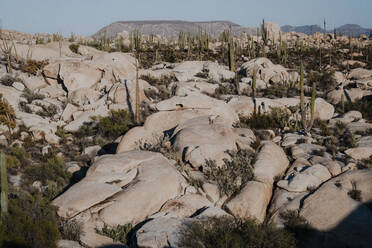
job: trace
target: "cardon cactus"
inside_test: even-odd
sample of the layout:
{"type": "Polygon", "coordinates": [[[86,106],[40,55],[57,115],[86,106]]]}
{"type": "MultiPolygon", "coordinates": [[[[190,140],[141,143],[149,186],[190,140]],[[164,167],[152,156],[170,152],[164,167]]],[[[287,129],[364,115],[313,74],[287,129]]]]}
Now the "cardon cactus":
{"type": "Polygon", "coordinates": [[[233,38],[231,37],[229,40],[228,44],[229,64],[229,70],[231,71],[235,71],[235,51],[233,38]]]}
{"type": "Polygon", "coordinates": [[[315,102],[316,94],[316,84],[314,81],[312,88],[312,94],[310,106],[310,120],[308,120],[307,115],[307,108],[305,104],[304,87],[304,69],[303,64],[301,64],[300,75],[300,104],[301,116],[303,127],[303,128],[306,132],[310,130],[312,128],[314,121],[315,102]]]}
{"type": "Polygon", "coordinates": [[[1,196],[0,200],[1,208],[1,215],[3,215],[7,213],[8,211],[8,189],[7,172],[5,156],[3,153],[0,153],[0,170],[1,178],[0,176],[1,182],[1,196]]]}

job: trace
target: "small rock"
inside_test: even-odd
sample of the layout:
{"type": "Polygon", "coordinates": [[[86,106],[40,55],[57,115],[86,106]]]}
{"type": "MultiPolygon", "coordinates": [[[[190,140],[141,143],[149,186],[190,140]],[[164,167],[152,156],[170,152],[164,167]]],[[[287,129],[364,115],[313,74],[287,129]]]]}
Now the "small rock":
{"type": "Polygon", "coordinates": [[[12,85],[14,88],[20,91],[24,91],[25,87],[23,83],[18,82],[14,82],[12,85]]]}

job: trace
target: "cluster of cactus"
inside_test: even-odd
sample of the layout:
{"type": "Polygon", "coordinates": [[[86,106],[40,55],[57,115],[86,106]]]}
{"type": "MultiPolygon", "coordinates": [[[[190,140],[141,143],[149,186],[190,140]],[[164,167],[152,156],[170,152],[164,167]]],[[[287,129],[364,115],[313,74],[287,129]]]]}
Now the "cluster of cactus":
{"type": "Polygon", "coordinates": [[[8,189],[7,172],[5,155],[2,153],[0,153],[0,170],[1,190],[0,202],[1,208],[1,216],[2,216],[8,212],[8,189]]]}
{"type": "Polygon", "coordinates": [[[209,46],[210,38],[208,33],[204,31],[200,28],[199,27],[196,37],[197,42],[199,50],[199,54],[200,58],[198,59],[202,60],[203,52],[209,49],[209,46]]]}
{"type": "Polygon", "coordinates": [[[142,41],[142,37],[141,33],[137,30],[135,30],[132,35],[133,37],[133,42],[134,48],[137,52],[141,50],[142,41]]]}
{"type": "Polygon", "coordinates": [[[178,45],[180,49],[180,50],[184,50],[186,45],[186,34],[184,32],[180,32],[178,36],[178,45]]]}
{"type": "Polygon", "coordinates": [[[300,77],[300,103],[301,117],[303,129],[307,132],[308,131],[312,128],[314,121],[315,100],[316,96],[316,84],[317,83],[313,82],[312,89],[312,93],[310,107],[310,120],[308,119],[307,112],[307,108],[305,103],[304,88],[304,68],[302,63],[301,62],[300,77]]]}

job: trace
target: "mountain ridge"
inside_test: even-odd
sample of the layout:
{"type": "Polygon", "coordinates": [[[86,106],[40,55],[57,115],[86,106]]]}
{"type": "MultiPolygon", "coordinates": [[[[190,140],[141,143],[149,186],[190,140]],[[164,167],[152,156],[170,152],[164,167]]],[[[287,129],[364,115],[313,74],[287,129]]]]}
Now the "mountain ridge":
{"type": "MultiPolygon", "coordinates": [[[[257,27],[245,27],[231,21],[225,20],[203,21],[166,20],[139,20],[137,21],[118,21],[105,26],[92,35],[93,38],[99,38],[105,36],[109,38],[115,37],[119,33],[124,31],[131,33],[136,30],[137,30],[146,35],[154,34],[155,35],[162,35],[168,38],[174,38],[178,36],[179,32],[190,33],[195,34],[201,29],[215,36],[217,36],[225,30],[231,28],[232,33],[235,35],[245,33],[252,35],[257,35],[257,27]]],[[[363,27],[357,24],[346,24],[336,28],[337,33],[344,35],[358,36],[362,34],[369,36],[372,31],[372,29],[363,27]]],[[[325,30],[318,25],[304,25],[300,26],[284,25],[281,28],[283,32],[289,32],[294,31],[299,33],[312,34],[316,32],[327,33],[333,33],[334,30],[325,30]]]]}

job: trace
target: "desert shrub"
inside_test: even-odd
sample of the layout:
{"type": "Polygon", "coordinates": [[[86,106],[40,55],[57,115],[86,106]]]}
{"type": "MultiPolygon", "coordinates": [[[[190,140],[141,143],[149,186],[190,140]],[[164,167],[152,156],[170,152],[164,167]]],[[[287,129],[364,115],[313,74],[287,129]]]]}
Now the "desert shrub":
{"type": "Polygon", "coordinates": [[[70,44],[69,47],[70,50],[74,53],[78,54],[79,44],[70,44]]]}
{"type": "Polygon", "coordinates": [[[20,78],[11,76],[12,75],[6,75],[0,78],[0,84],[7,86],[13,86],[11,85],[15,82],[22,82],[24,81],[20,78]]]}
{"type": "Polygon", "coordinates": [[[52,248],[56,247],[56,241],[60,239],[60,235],[58,230],[57,223],[56,208],[54,207],[45,199],[39,194],[32,195],[24,191],[17,190],[17,191],[11,193],[9,199],[9,210],[7,215],[3,216],[0,223],[0,247],[7,248],[43,248],[48,247],[52,248]]]}
{"type": "Polygon", "coordinates": [[[233,196],[240,192],[247,182],[254,179],[253,168],[252,166],[255,154],[250,150],[239,150],[237,151],[227,151],[227,153],[231,159],[224,159],[224,162],[222,166],[217,166],[215,162],[210,160],[206,163],[205,174],[207,179],[217,184],[221,195],[233,196]]]}
{"type": "Polygon", "coordinates": [[[39,71],[40,71],[49,63],[46,61],[38,61],[30,59],[21,62],[19,68],[22,72],[27,73],[30,75],[37,75],[39,71]]]}
{"type": "Polygon", "coordinates": [[[30,165],[30,154],[22,147],[18,145],[13,145],[10,149],[10,155],[11,155],[17,158],[20,162],[20,166],[24,168],[25,167],[29,165],[30,165]]]}
{"type": "Polygon", "coordinates": [[[290,110],[283,109],[277,108],[272,108],[270,113],[262,113],[258,112],[254,113],[249,117],[240,117],[240,121],[239,126],[244,128],[261,129],[283,129],[285,128],[296,129],[296,124],[292,117],[293,115],[290,110]]]}
{"type": "Polygon", "coordinates": [[[197,248],[223,248],[227,247],[238,248],[249,248],[253,247],[268,248],[289,248],[296,247],[296,241],[292,234],[283,229],[277,228],[271,224],[260,224],[252,220],[242,220],[225,217],[213,217],[199,221],[194,221],[187,225],[181,232],[181,238],[178,247],[197,248]]]}
{"type": "MultiPolygon", "coordinates": [[[[115,139],[126,132],[131,128],[135,126],[133,121],[131,115],[128,110],[119,110],[117,111],[111,110],[108,116],[104,117],[99,116],[95,116],[91,117],[93,123],[85,123],[85,125],[82,125],[78,131],[73,134],[80,139],[80,142],[84,142],[83,138],[90,136],[94,136],[98,138],[100,136],[106,139],[110,140],[115,139]]],[[[95,144],[93,140],[89,145],[95,144]]]]}
{"type": "Polygon", "coordinates": [[[144,91],[145,95],[150,99],[155,102],[159,102],[163,100],[165,100],[171,97],[172,95],[172,94],[167,88],[163,86],[159,86],[157,91],[153,89],[148,89],[144,91]]]}
{"type": "Polygon", "coordinates": [[[320,72],[318,71],[312,71],[309,76],[309,80],[308,81],[310,87],[314,81],[315,82],[317,83],[317,90],[322,91],[326,91],[326,92],[334,89],[337,85],[337,83],[333,76],[334,75],[334,71],[324,70],[320,72]]]}
{"type": "Polygon", "coordinates": [[[32,109],[27,105],[29,103],[22,101],[20,102],[19,103],[19,109],[24,112],[28,113],[32,113],[32,109]]]}
{"type": "Polygon", "coordinates": [[[141,79],[149,83],[150,85],[155,86],[165,85],[166,87],[171,83],[177,81],[176,77],[173,75],[167,76],[163,76],[158,79],[158,78],[153,77],[150,75],[141,75],[140,78],[141,79]]]}
{"type": "MultiPolygon", "coordinates": [[[[372,120],[372,99],[371,99],[365,98],[367,99],[358,99],[353,102],[347,101],[345,101],[344,106],[345,112],[352,111],[350,110],[355,110],[361,112],[364,119],[371,120],[372,120]]],[[[337,110],[342,110],[342,106],[340,102],[336,107],[337,110]]]]}
{"type": "Polygon", "coordinates": [[[35,100],[41,100],[45,98],[44,96],[38,93],[36,93],[26,88],[23,94],[22,93],[22,97],[26,98],[27,102],[30,103],[35,100]]]}
{"type": "Polygon", "coordinates": [[[15,128],[16,125],[15,120],[15,113],[11,105],[4,99],[3,98],[2,94],[0,92],[0,125],[4,125],[8,127],[9,131],[14,128],[15,128]]]}
{"type": "Polygon", "coordinates": [[[60,220],[59,223],[58,227],[61,234],[62,239],[78,241],[80,240],[80,237],[83,233],[83,223],[80,222],[76,220],[60,220]]]}
{"type": "Polygon", "coordinates": [[[57,130],[55,134],[59,137],[63,139],[65,138],[67,133],[65,129],[63,129],[65,128],[61,126],[57,126],[57,130]]]}
{"type": "Polygon", "coordinates": [[[274,96],[279,98],[288,97],[294,97],[300,95],[300,92],[298,87],[295,86],[297,85],[291,84],[274,84],[264,90],[264,95],[267,96],[274,96]]]}
{"type": "Polygon", "coordinates": [[[307,228],[308,226],[307,220],[299,214],[299,212],[295,210],[288,210],[288,211],[280,213],[280,216],[283,221],[284,221],[284,225],[290,230],[295,232],[297,230],[295,229],[303,228],[307,228]]]}
{"type": "Polygon", "coordinates": [[[327,136],[326,137],[323,141],[323,145],[327,148],[327,151],[334,155],[339,151],[344,151],[350,148],[358,147],[357,146],[357,141],[354,134],[350,132],[347,128],[345,124],[339,122],[333,127],[323,127],[322,131],[323,136],[327,136]]]}
{"type": "Polygon", "coordinates": [[[44,185],[51,181],[55,182],[59,190],[66,186],[71,175],[65,170],[65,162],[62,157],[60,157],[54,150],[43,157],[43,161],[39,164],[32,165],[27,167],[24,172],[23,178],[27,185],[37,180],[41,181],[43,185],[44,185]]]}
{"type": "Polygon", "coordinates": [[[123,225],[117,225],[116,227],[112,228],[111,228],[105,224],[104,227],[100,230],[95,230],[100,234],[109,237],[115,242],[119,242],[123,244],[126,244],[127,242],[127,237],[132,228],[132,226],[129,222],[129,224],[123,225]]]}
{"type": "Polygon", "coordinates": [[[356,201],[362,202],[362,198],[361,191],[357,189],[356,184],[356,182],[354,181],[351,182],[352,186],[352,189],[348,192],[348,196],[356,201]]]}
{"type": "Polygon", "coordinates": [[[142,150],[146,151],[157,152],[162,154],[167,158],[170,160],[173,160],[177,162],[176,166],[177,168],[178,169],[182,171],[184,167],[183,161],[179,159],[177,153],[173,149],[171,146],[171,143],[168,136],[164,136],[166,137],[162,137],[155,139],[156,141],[152,143],[148,142],[143,142],[142,140],[137,144],[139,149],[142,150]]]}
{"type": "Polygon", "coordinates": [[[195,73],[195,77],[197,77],[207,79],[209,76],[209,69],[203,68],[203,69],[202,71],[197,73],[196,75],[195,73]]]}
{"type": "Polygon", "coordinates": [[[358,169],[367,169],[372,168],[372,154],[369,158],[361,160],[362,161],[359,161],[357,165],[358,169]]]}
{"type": "Polygon", "coordinates": [[[58,113],[58,109],[56,105],[52,104],[51,104],[47,106],[42,105],[38,105],[44,110],[41,111],[39,111],[35,114],[37,114],[44,117],[52,117],[58,113]]]}
{"type": "Polygon", "coordinates": [[[131,116],[128,110],[119,110],[117,111],[111,110],[109,116],[105,117],[97,117],[98,121],[97,128],[98,134],[99,134],[104,137],[106,137],[110,139],[115,139],[129,130],[134,124],[131,118],[131,116]]]}

